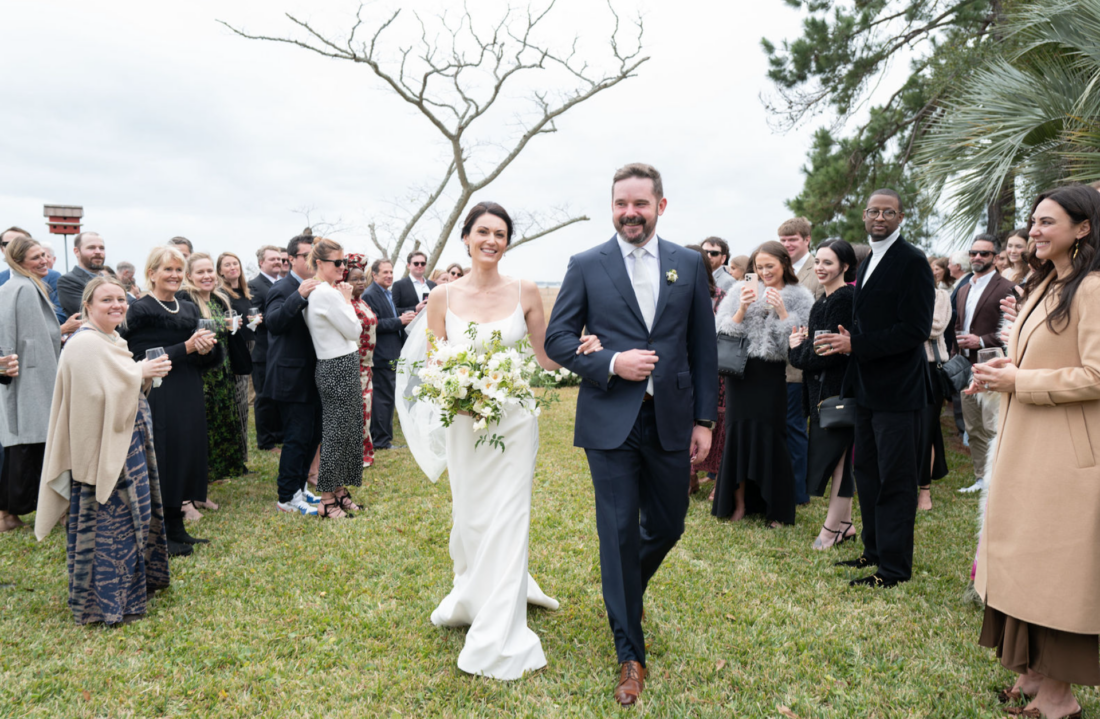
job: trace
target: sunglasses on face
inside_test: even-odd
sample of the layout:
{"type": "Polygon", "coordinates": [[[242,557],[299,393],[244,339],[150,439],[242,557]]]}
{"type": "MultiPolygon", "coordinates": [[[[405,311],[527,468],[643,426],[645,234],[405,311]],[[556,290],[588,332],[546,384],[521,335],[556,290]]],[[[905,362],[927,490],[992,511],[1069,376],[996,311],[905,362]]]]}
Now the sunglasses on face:
{"type": "Polygon", "coordinates": [[[972,250],[968,253],[970,257],[974,257],[978,256],[983,257],[989,257],[995,254],[991,251],[978,251],[972,250]]]}
{"type": "Polygon", "coordinates": [[[289,264],[289,259],[283,259],[279,260],[279,262],[284,265],[289,264]]]}
{"type": "Polygon", "coordinates": [[[346,259],[331,260],[318,258],[318,262],[331,262],[336,268],[340,268],[344,266],[346,262],[346,259]]]}
{"type": "Polygon", "coordinates": [[[419,267],[421,266],[425,266],[427,262],[422,261],[420,262],[414,262],[410,264],[413,266],[419,267]]]}
{"type": "Polygon", "coordinates": [[[706,254],[711,257],[714,258],[722,256],[723,254],[721,251],[705,250],[706,254]]]}

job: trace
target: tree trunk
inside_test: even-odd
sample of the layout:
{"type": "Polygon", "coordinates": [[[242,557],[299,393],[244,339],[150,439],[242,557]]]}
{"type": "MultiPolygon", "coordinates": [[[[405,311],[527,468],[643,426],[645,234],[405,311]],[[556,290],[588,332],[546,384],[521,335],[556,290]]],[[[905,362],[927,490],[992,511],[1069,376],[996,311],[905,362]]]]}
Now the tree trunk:
{"type": "Polygon", "coordinates": [[[1015,182],[1015,174],[1010,172],[1004,179],[997,197],[988,206],[986,232],[995,236],[1001,237],[1011,231],[1015,225],[1016,205],[1015,182]]]}

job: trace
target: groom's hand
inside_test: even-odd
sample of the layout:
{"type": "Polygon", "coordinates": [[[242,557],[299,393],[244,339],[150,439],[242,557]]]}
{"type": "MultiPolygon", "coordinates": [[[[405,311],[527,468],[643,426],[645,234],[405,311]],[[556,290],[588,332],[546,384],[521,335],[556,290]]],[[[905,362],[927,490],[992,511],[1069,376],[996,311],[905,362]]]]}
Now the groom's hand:
{"type": "Polygon", "coordinates": [[[644,381],[651,375],[658,360],[655,351],[633,349],[619,353],[615,359],[614,368],[615,375],[630,381],[644,381]]]}
{"type": "Polygon", "coordinates": [[[690,450],[691,458],[691,464],[696,465],[703,463],[709,454],[712,441],[712,430],[706,427],[696,425],[693,430],[690,450]]]}

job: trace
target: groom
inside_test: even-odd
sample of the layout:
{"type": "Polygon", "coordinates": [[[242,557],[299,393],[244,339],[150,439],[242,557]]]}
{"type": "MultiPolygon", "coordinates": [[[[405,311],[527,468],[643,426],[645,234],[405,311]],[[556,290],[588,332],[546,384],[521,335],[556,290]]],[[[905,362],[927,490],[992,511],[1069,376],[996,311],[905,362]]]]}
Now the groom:
{"type": "Polygon", "coordinates": [[[548,325],[545,345],[548,356],[582,377],[576,412],[575,445],[585,448],[595,489],[603,594],[621,668],[615,699],[624,706],[634,705],[645,684],[645,644],[642,630],[643,596],[648,583],[683,532],[687,509],[690,466],[706,459],[717,414],[717,360],[715,323],[702,256],[656,236],[657,220],[666,207],[660,172],[646,164],[629,164],[616,172],[613,179],[613,222],[618,234],[604,244],[572,257],[548,325]],[[589,355],[576,354],[582,332],[597,335],[605,349],[589,355]]]}

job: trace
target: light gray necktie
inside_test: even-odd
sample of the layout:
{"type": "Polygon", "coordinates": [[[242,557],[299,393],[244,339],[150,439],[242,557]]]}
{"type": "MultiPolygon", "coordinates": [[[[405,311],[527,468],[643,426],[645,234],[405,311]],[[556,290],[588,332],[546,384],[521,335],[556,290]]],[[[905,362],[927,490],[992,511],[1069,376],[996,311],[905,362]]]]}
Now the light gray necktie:
{"type": "MultiPolygon", "coordinates": [[[[639,247],[632,251],[634,258],[634,268],[632,282],[647,330],[652,330],[655,311],[655,301],[653,288],[650,275],[645,265],[644,259],[647,253],[644,248],[639,247]]],[[[650,395],[654,394],[654,384],[652,375],[650,375],[647,382],[647,391],[650,395]]]]}
{"type": "Polygon", "coordinates": [[[634,258],[633,286],[647,329],[652,329],[655,310],[655,303],[651,279],[644,262],[646,252],[644,248],[639,247],[632,251],[634,258]]]}

